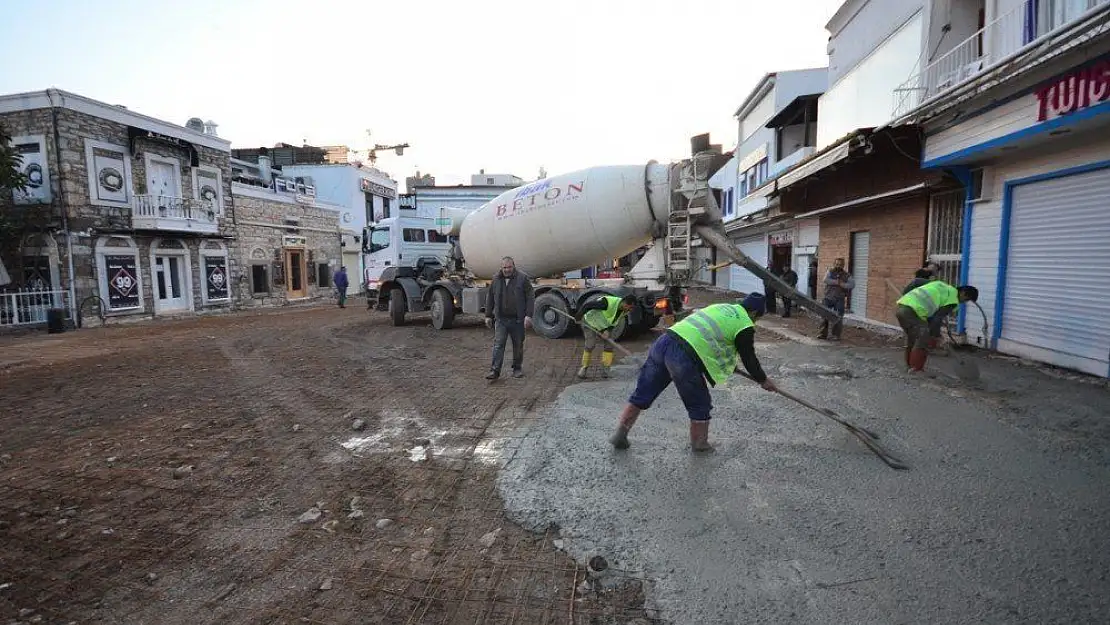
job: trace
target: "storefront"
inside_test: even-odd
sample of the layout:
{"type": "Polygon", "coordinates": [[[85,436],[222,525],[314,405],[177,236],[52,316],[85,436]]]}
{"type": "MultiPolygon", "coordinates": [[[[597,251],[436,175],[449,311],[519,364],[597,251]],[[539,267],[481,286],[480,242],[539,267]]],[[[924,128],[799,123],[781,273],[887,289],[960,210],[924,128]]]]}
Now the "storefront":
{"type": "Polygon", "coordinates": [[[1003,352],[1110,378],[1110,279],[1110,113],[1110,55],[1061,72],[1052,78],[960,118],[959,122],[929,130],[924,167],[949,170],[964,178],[971,200],[965,208],[962,280],[977,287],[988,324],[984,332],[982,319],[974,308],[960,316],[972,343],[987,344],[1003,352]]]}

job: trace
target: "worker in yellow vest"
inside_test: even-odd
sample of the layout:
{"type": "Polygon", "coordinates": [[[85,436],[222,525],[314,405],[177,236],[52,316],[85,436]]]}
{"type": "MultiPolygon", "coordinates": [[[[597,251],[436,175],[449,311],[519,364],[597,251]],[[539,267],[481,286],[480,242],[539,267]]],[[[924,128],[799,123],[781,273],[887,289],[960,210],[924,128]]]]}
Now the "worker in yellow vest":
{"type": "Polygon", "coordinates": [[[641,412],[649,408],[672,381],[689,415],[691,448],[696,452],[711,452],[715,450],[708,442],[708,429],[712,406],[708,385],[714,386],[727,380],[735,370],[738,355],[748,373],[768,391],[776,391],[777,387],[764,373],[755,352],[754,343],[755,328],[753,320],[763,314],[765,304],[763,295],[754,292],[735,304],[713,304],[697,311],[668,329],[651,347],[647,361],[641,368],[636,386],[621,414],[617,431],[609,440],[617,450],[630,447],[627,435],[641,412]]]}
{"type": "Polygon", "coordinates": [[[599,336],[609,339],[611,330],[638,304],[634,295],[627,295],[622,298],[608,295],[604,295],[589,302],[582,307],[579,317],[579,323],[587,327],[583,329],[584,337],[584,349],[581,359],[581,364],[576,377],[586,378],[593,351],[598,344],[602,343],[602,377],[607,378],[614,358],[613,349],[609,343],[599,339],[599,336]]]}
{"type": "Polygon", "coordinates": [[[911,373],[923,370],[928,356],[928,348],[931,336],[939,336],[939,328],[945,318],[962,303],[968,301],[977,302],[978,290],[972,286],[955,287],[941,280],[933,280],[911,290],[897,300],[896,317],[906,336],[905,361],[911,373]]]}

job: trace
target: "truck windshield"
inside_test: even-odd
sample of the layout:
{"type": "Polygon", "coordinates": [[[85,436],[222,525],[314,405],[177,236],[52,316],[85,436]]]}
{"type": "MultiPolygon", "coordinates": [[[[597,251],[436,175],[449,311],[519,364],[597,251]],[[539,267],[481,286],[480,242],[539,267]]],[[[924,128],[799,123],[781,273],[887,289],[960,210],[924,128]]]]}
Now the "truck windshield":
{"type": "Polygon", "coordinates": [[[372,230],[370,238],[371,252],[387,248],[390,244],[390,230],[387,226],[386,228],[376,228],[372,230]]]}

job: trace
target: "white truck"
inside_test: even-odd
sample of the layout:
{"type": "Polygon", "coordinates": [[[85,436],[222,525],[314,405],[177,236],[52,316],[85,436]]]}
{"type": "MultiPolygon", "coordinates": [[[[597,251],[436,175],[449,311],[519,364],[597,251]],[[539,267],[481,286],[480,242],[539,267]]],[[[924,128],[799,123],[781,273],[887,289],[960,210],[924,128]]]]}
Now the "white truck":
{"type": "Polygon", "coordinates": [[[779,293],[792,291],[798,304],[834,321],[838,314],[785,284],[731,245],[720,229],[720,212],[708,186],[708,179],[728,158],[708,148],[708,136],[694,139],[695,156],[667,166],[653,161],[643,165],[599,166],[548,178],[509,190],[473,212],[443,207],[437,220],[400,216],[370,224],[363,235],[369,309],[389,312],[393,325],[403,325],[407,313],[429,311],[435,329],[450,329],[457,314],[484,314],[488,281],[497,274],[503,256],[513,256],[517,268],[533,279],[536,296],[533,326],[544,337],[561,338],[573,330],[573,325],[563,312],[574,316],[581,305],[603,294],[636,296],[640,304],[613,332],[616,338],[652,328],[665,316],[682,312],[686,289],[697,269],[691,247],[696,236],[750,271],[775,284],[779,293]],[[646,255],[621,279],[566,279],[562,274],[629,254],[647,245],[646,255]]]}

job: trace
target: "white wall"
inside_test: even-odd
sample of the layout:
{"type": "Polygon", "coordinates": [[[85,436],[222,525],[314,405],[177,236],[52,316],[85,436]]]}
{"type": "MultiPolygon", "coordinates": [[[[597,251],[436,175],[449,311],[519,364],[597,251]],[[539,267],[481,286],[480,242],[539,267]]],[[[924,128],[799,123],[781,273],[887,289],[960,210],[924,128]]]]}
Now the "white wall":
{"type": "Polygon", "coordinates": [[[755,133],[761,130],[766,130],[762,127],[775,113],[777,109],[775,99],[775,89],[772,88],[748,113],[745,117],[739,120],[741,125],[741,139],[745,142],[755,133]]]}
{"type": "Polygon", "coordinates": [[[784,71],[776,73],[775,90],[775,113],[779,112],[799,96],[822,93],[828,88],[828,67],[810,69],[784,71]]]}
{"type": "Polygon", "coordinates": [[[439,189],[417,188],[417,216],[428,218],[438,218],[440,207],[450,207],[475,210],[510,189],[478,189],[462,187],[439,189]]]}
{"type": "MultiPolygon", "coordinates": [[[[894,106],[894,90],[916,73],[922,46],[922,34],[923,14],[918,12],[896,32],[851,70],[841,76],[819,100],[818,149],[828,146],[844,135],[858,128],[879,126],[891,120],[894,106]]],[[[833,73],[830,66],[830,80],[833,73]]]]}
{"type": "MultiPolygon", "coordinates": [[[[1013,180],[1110,159],[1110,148],[1105,140],[1096,135],[1055,144],[1059,149],[1037,153],[1020,161],[999,163],[992,166],[995,180],[990,201],[976,204],[973,209],[968,283],[977,288],[980,294],[978,304],[983,308],[991,327],[988,331],[993,331],[1001,233],[1001,217],[1004,185],[1007,180],[1013,180]]],[[[966,313],[966,330],[971,343],[985,345],[989,335],[982,344],[975,341],[982,338],[982,318],[973,305],[966,313]]]]}
{"type": "MultiPolygon", "coordinates": [[[[832,37],[829,47],[828,85],[834,85],[867,57],[892,33],[925,6],[925,0],[872,0],[860,3],[862,7],[839,31],[830,33],[832,37]]],[[[901,77],[899,83],[908,79],[921,68],[914,63],[901,77]]],[[[912,54],[915,63],[921,56],[922,46],[920,38],[912,54]]],[[[848,0],[849,4],[855,0],[848,0]]]]}

